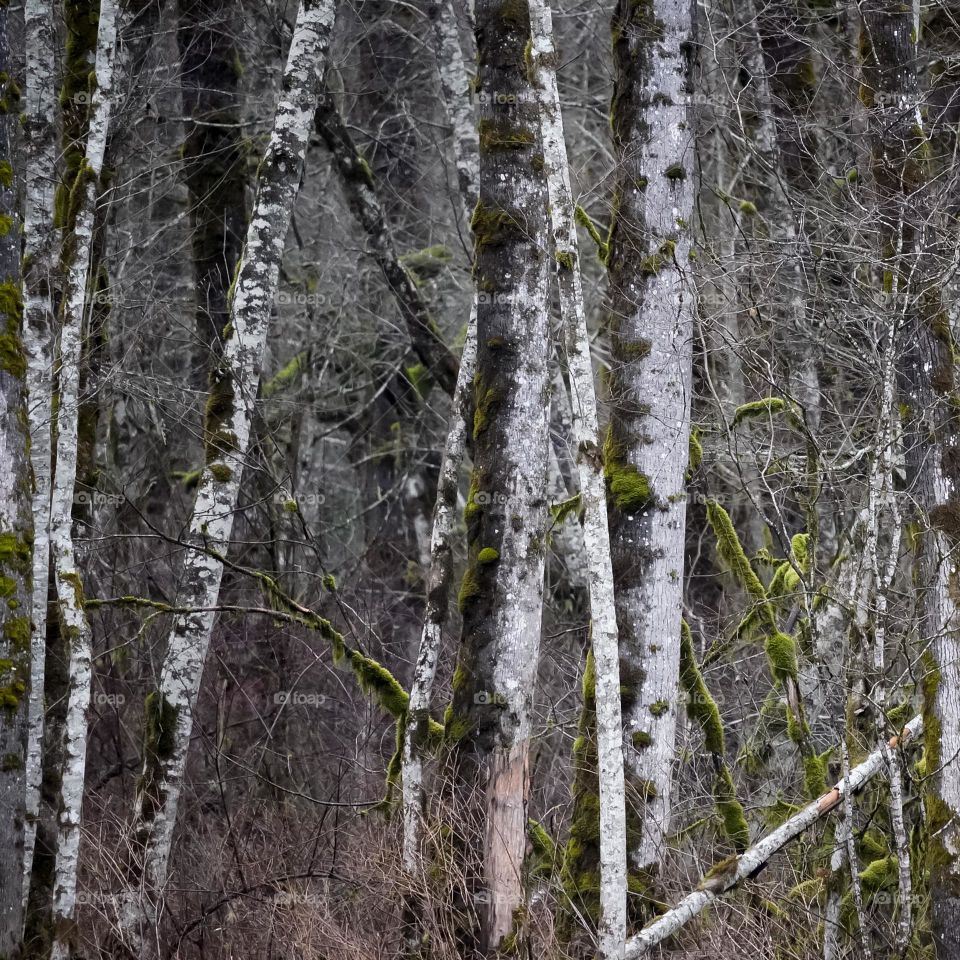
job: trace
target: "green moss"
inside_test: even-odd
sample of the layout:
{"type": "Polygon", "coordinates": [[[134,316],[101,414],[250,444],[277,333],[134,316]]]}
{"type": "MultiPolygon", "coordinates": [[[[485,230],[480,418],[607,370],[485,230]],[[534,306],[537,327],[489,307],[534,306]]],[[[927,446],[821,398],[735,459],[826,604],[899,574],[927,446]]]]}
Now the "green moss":
{"type": "Polygon", "coordinates": [[[773,627],[773,613],[769,608],[766,591],[753,569],[737,535],[727,511],[713,499],[707,501],[707,518],[716,536],[718,555],[726,564],[742,587],[760,603],[760,617],[773,627]]]}
{"type": "Polygon", "coordinates": [[[685,618],[681,623],[680,666],[680,684],[686,694],[687,715],[699,725],[704,735],[706,749],[715,755],[722,756],[724,752],[724,732],[718,707],[706,685],[696,659],[691,633],[685,618]]]}
{"type": "Polygon", "coordinates": [[[639,512],[654,505],[655,497],[649,477],[624,458],[622,446],[614,438],[612,427],[608,428],[603,452],[604,472],[608,493],[608,503],[618,510],[625,513],[639,512]]]}
{"type": "Polygon", "coordinates": [[[810,755],[803,758],[804,778],[805,789],[808,799],[813,800],[823,795],[827,790],[827,777],[829,757],[832,751],[828,750],[823,755],[810,755]]]}
{"type": "Polygon", "coordinates": [[[482,593],[476,566],[472,565],[468,565],[465,571],[458,594],[458,609],[463,613],[471,602],[479,598],[482,593]]]}
{"type": "Polygon", "coordinates": [[[425,399],[429,393],[432,385],[432,378],[428,368],[422,363],[418,362],[404,368],[404,372],[407,379],[419,397],[425,399]]]}
{"type": "Polygon", "coordinates": [[[474,237],[475,255],[479,256],[485,247],[494,247],[521,240],[526,236],[524,227],[525,219],[522,212],[493,206],[485,206],[482,201],[478,201],[473,213],[470,224],[474,237]]]}
{"type": "Polygon", "coordinates": [[[407,693],[390,671],[377,661],[364,655],[360,651],[352,650],[349,656],[351,666],[362,690],[369,695],[373,696],[377,702],[395,718],[400,718],[405,715],[409,698],[407,693]]]}
{"type": "Polygon", "coordinates": [[[655,717],[659,717],[668,712],[669,708],[669,701],[662,699],[651,704],[648,709],[651,715],[655,717]]]}
{"type": "Polygon", "coordinates": [[[325,589],[332,593],[337,591],[337,584],[335,576],[330,573],[324,575],[322,582],[325,589]]]}
{"type": "Polygon", "coordinates": [[[11,217],[0,213],[0,236],[5,236],[9,233],[13,226],[14,222],[11,217]]]}
{"type": "Polygon", "coordinates": [[[449,264],[453,258],[451,251],[445,245],[431,245],[420,250],[405,254],[399,258],[404,267],[421,281],[434,278],[441,273],[445,265],[449,264]]]}
{"type": "Polygon", "coordinates": [[[746,403],[737,408],[731,426],[735,428],[745,421],[764,417],[768,417],[781,412],[786,408],[786,402],[783,398],[775,397],[769,397],[746,403]]]}
{"type": "Polygon", "coordinates": [[[0,188],[9,189],[13,186],[14,174],[11,163],[7,160],[0,160],[0,188]]]}
{"type": "Polygon", "coordinates": [[[474,402],[473,435],[474,440],[478,439],[481,434],[488,428],[499,404],[500,396],[499,392],[494,388],[485,386],[482,376],[478,371],[474,378],[474,402]]]}
{"type": "Polygon", "coordinates": [[[640,272],[642,276],[653,276],[657,274],[667,265],[673,262],[676,248],[676,241],[668,239],[663,242],[654,253],[640,259],[640,272]]]}
{"type": "Polygon", "coordinates": [[[609,247],[592,220],[584,208],[578,204],[575,208],[575,221],[586,229],[590,237],[596,245],[601,262],[606,262],[609,252],[609,247]]]}
{"type": "Polygon", "coordinates": [[[470,723],[468,718],[464,715],[455,713],[451,704],[447,708],[444,715],[444,738],[455,743],[465,738],[470,733],[470,723]]]}
{"type": "Polygon", "coordinates": [[[690,434],[688,448],[688,464],[687,479],[697,471],[702,463],[703,457],[703,448],[700,436],[700,431],[698,427],[693,427],[690,434]]]}
{"type": "Polygon", "coordinates": [[[32,571],[32,542],[29,538],[10,531],[0,532],[0,568],[25,575],[30,575],[32,571]]]}
{"type": "Polygon", "coordinates": [[[575,256],[573,252],[565,250],[561,251],[555,251],[555,259],[561,269],[569,272],[573,272],[576,263],[575,256]]]}
{"type": "Polygon", "coordinates": [[[796,642],[793,637],[780,631],[772,631],[765,640],[765,650],[772,675],[778,681],[783,681],[787,679],[796,679],[798,671],[796,642]]]}
{"type": "Polygon", "coordinates": [[[21,338],[22,299],[19,285],[9,281],[5,281],[0,284],[0,368],[10,374],[15,380],[23,381],[26,375],[26,361],[21,338]]]}
{"type": "Polygon", "coordinates": [[[490,547],[485,547],[479,551],[477,558],[478,564],[485,565],[494,563],[499,560],[500,555],[497,549],[490,547]]]}
{"type": "Polygon", "coordinates": [[[577,494],[565,500],[550,506],[550,513],[551,517],[556,524],[560,524],[570,515],[579,511],[581,507],[581,499],[580,494],[577,494]]]}
{"type": "MultiPolygon", "coordinates": [[[[269,398],[286,389],[293,384],[305,368],[307,356],[306,351],[301,351],[294,356],[277,374],[264,384],[262,392],[264,398],[269,398]]],[[[225,330],[224,335],[226,339],[227,334],[225,330]]]]}
{"type": "Polygon", "coordinates": [[[527,834],[531,849],[531,853],[528,859],[528,874],[534,878],[546,878],[552,875],[558,860],[557,846],[544,827],[538,822],[532,819],[528,819],[527,834]]]}
{"type": "Polygon", "coordinates": [[[233,470],[225,464],[219,463],[210,463],[208,468],[214,480],[220,483],[225,483],[232,479],[233,475],[233,470]]]}
{"type": "Polygon", "coordinates": [[[682,181],[686,179],[687,173],[683,165],[679,163],[676,163],[671,165],[665,170],[663,175],[668,179],[672,181],[682,181]]]}
{"type": "Polygon", "coordinates": [[[757,213],[757,207],[752,201],[746,200],[742,200],[739,205],[739,209],[742,214],[746,216],[755,216],[757,213]]]}
{"type": "Polygon", "coordinates": [[[796,564],[804,575],[809,574],[812,563],[812,556],[810,548],[810,535],[806,533],[800,533],[795,535],[791,539],[791,551],[796,564]]]}
{"type": "Polygon", "coordinates": [[[176,732],[178,708],[169,703],[160,691],[153,691],[145,698],[144,753],[150,763],[155,764],[171,757],[176,745],[176,732]]]}
{"type": "Polygon", "coordinates": [[[632,744],[635,749],[640,750],[644,749],[650,746],[653,741],[651,735],[646,731],[637,731],[632,734],[631,739],[632,744]]]}
{"type": "Polygon", "coordinates": [[[479,146],[481,151],[497,151],[519,149],[525,149],[536,142],[536,135],[532,130],[503,121],[496,121],[485,118],[479,122],[479,146]]]}
{"type": "Polygon", "coordinates": [[[737,798],[730,770],[724,762],[714,782],[713,791],[716,807],[722,823],[724,832],[739,853],[745,850],[750,843],[750,833],[742,805],[737,798]]]}

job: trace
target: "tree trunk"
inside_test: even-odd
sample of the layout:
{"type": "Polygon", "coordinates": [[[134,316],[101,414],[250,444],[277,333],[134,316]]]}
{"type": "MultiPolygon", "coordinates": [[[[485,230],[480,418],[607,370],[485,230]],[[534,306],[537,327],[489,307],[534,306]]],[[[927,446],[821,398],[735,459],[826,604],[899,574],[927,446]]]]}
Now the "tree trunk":
{"type": "Polygon", "coordinates": [[[213,377],[207,404],[204,433],[206,460],[193,511],[177,606],[198,612],[177,615],[172,626],[158,690],[146,697],[144,767],[136,804],[136,852],[121,923],[134,948],[141,946],[146,924],[155,920],[155,901],[165,882],[193,722],[193,715],[212,629],[222,574],[222,558],[228,549],[244,459],[246,455],[269,321],[277,288],[285,238],[303,173],[305,153],[316,107],[321,76],[334,20],[335,0],[301,0],[272,133],[260,171],[254,208],[237,272],[223,354],[213,377]],[[141,879],[144,883],[143,899],[137,903],[141,879]]]}
{"type": "Polygon", "coordinates": [[[526,806],[529,782],[530,716],[539,652],[547,512],[546,491],[548,455],[549,377],[548,272],[545,186],[540,162],[537,113],[523,58],[531,32],[526,4],[484,0],[477,5],[480,123],[480,197],[472,218],[475,247],[474,274],[477,292],[477,371],[474,378],[473,473],[467,508],[468,564],[458,596],[464,627],[447,730],[456,743],[460,797],[465,807],[457,828],[467,862],[469,890],[481,919],[481,932],[464,931],[464,950],[495,951],[510,933],[523,898],[523,860],[526,841],[526,806]]]}
{"type": "Polygon", "coordinates": [[[685,484],[690,428],[694,291],[686,279],[694,198],[694,119],[689,104],[694,7],[686,0],[658,0],[646,5],[619,0],[612,21],[615,75],[611,116],[617,161],[614,208],[607,253],[609,288],[606,310],[611,327],[611,420],[604,450],[627,740],[627,804],[640,812],[630,852],[631,869],[649,877],[657,872],[670,819],[680,659],[680,626],[684,575],[685,484]]]}
{"type": "Polygon", "coordinates": [[[177,37],[181,58],[180,82],[187,129],[183,147],[183,177],[189,192],[196,306],[196,343],[193,357],[195,389],[204,389],[208,371],[215,363],[228,317],[228,292],[240,254],[247,214],[246,181],[246,159],[242,143],[238,89],[242,66],[230,19],[241,11],[235,0],[180,0],[177,37]]]}
{"type": "MultiPolygon", "coordinates": [[[[19,958],[23,911],[23,869],[28,697],[30,681],[31,543],[33,538],[26,410],[26,361],[22,340],[22,303],[20,285],[20,238],[19,187],[24,181],[16,112],[5,110],[0,114],[0,758],[0,956],[19,958]]],[[[16,75],[22,65],[16,53],[17,23],[7,6],[0,8],[0,60],[16,75]]]]}
{"type": "Polygon", "coordinates": [[[64,224],[64,286],[60,328],[56,427],[56,458],[51,497],[51,547],[60,628],[69,648],[69,691],[63,733],[63,761],[58,809],[58,832],[53,884],[53,915],[54,937],[50,954],[53,960],[69,957],[79,862],[81,816],[87,744],[87,724],[92,674],[92,632],[83,607],[82,581],[77,566],[73,537],[73,510],[77,476],[80,367],[95,216],[112,107],[118,12],[116,2],[101,0],[95,52],[95,78],[85,144],[69,194],[70,202],[64,224]]]}
{"type": "Polygon", "coordinates": [[[24,896],[29,886],[40,806],[41,760],[44,723],[44,690],[49,572],[49,519],[52,464],[50,423],[52,394],[51,385],[53,306],[51,286],[55,266],[54,191],[56,155],[53,14],[49,0],[26,0],[24,7],[26,66],[25,99],[25,150],[26,158],[24,223],[23,324],[27,365],[28,415],[33,483],[32,507],[34,523],[30,644],[31,672],[26,769],[26,814],[24,852],[24,896]]]}
{"type": "Polygon", "coordinates": [[[585,551],[587,558],[594,674],[597,768],[599,797],[600,955],[607,960],[622,957],[626,931],[626,905],[627,883],[623,729],[621,713],[619,656],[605,484],[602,464],[596,396],[583,297],[575,219],[556,70],[557,59],[549,0],[530,0],[531,39],[528,59],[540,111],[541,133],[562,324],[565,335],[573,425],[572,438],[576,446],[585,551]]]}

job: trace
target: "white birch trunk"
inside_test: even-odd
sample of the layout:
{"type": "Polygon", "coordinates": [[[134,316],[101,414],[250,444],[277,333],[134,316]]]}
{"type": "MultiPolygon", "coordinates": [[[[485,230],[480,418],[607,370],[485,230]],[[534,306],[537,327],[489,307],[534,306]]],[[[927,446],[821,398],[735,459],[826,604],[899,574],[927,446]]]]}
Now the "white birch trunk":
{"type": "Polygon", "coordinates": [[[227,553],[272,307],[275,298],[286,235],[303,171],[305,153],[317,103],[321,76],[335,16],[335,0],[302,0],[297,16],[272,133],[261,168],[256,199],[238,270],[230,311],[231,329],[208,404],[205,432],[207,459],[194,505],[177,606],[198,612],[178,615],[172,627],[158,689],[147,701],[148,729],[143,781],[137,803],[136,842],[142,853],[143,897],[137,889],[127,890],[120,923],[133,945],[141,944],[142,923],[152,921],[155,901],[165,882],[198,693],[222,578],[221,556],[227,553]]]}
{"type": "Polygon", "coordinates": [[[83,169],[73,189],[83,191],[75,221],[66,228],[74,235],[73,255],[66,265],[59,343],[57,435],[56,463],[51,494],[50,539],[61,629],[69,649],[69,693],[63,736],[63,754],[52,909],[55,932],[51,952],[53,960],[70,956],[70,934],[75,906],[81,832],[81,816],[87,743],[87,714],[90,698],[92,663],[92,633],[83,606],[82,581],[77,567],[72,532],[72,518],[77,464],[80,363],[95,214],[112,107],[118,12],[115,0],[101,0],[95,60],[96,80],[83,169]]]}
{"type": "Polygon", "coordinates": [[[540,112],[540,126],[562,321],[565,334],[573,423],[573,439],[576,446],[590,600],[592,644],[596,678],[595,688],[599,790],[600,906],[601,910],[600,955],[607,960],[623,956],[626,929],[627,880],[624,769],[618,640],[605,486],[600,449],[597,405],[584,306],[574,212],[555,63],[557,59],[549,0],[531,0],[529,5],[531,25],[530,69],[540,112]]]}
{"type": "Polygon", "coordinates": [[[34,520],[33,568],[31,612],[31,681],[28,711],[28,741],[25,770],[26,786],[26,815],[24,849],[24,900],[28,892],[40,805],[41,762],[44,722],[44,684],[50,543],[51,431],[51,384],[53,313],[51,289],[55,267],[56,232],[53,225],[54,192],[57,145],[55,126],[56,89],[52,3],[47,0],[26,0],[24,7],[26,63],[25,104],[26,174],[25,179],[23,305],[24,348],[27,360],[28,416],[34,484],[32,511],[34,520]]]}
{"type": "MultiPolygon", "coordinates": [[[[699,888],[627,941],[626,960],[642,956],[693,919],[720,896],[754,874],[777,852],[842,803],[845,793],[856,794],[877,774],[885,768],[884,750],[878,747],[859,765],[850,770],[849,775],[824,795],[813,801],[784,823],[730,862],[724,862],[705,876],[699,888]]],[[[895,749],[916,740],[923,732],[923,720],[919,716],[912,719],[900,736],[891,738],[887,743],[888,749],[895,749]]]]}

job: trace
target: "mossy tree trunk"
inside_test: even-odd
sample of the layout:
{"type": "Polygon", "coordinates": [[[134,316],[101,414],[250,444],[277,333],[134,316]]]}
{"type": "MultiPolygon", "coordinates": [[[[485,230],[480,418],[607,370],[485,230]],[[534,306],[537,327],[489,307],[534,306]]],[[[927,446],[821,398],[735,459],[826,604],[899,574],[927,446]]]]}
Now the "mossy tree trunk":
{"type": "Polygon", "coordinates": [[[231,299],[223,353],[213,376],[207,404],[204,434],[206,461],[196,496],[176,606],[194,611],[174,618],[157,692],[148,695],[145,714],[144,766],[135,811],[135,848],[121,922],[131,945],[144,945],[147,925],[155,921],[156,897],[165,881],[193,723],[193,715],[212,629],[222,574],[221,558],[228,550],[244,460],[247,451],[266,338],[289,224],[303,173],[305,153],[317,103],[320,79],[334,22],[335,0],[303,0],[299,7],[272,133],[260,168],[256,199],[231,299]]]}
{"type": "Polygon", "coordinates": [[[196,389],[202,389],[220,351],[221,339],[228,320],[228,293],[240,254],[247,215],[246,172],[238,89],[243,70],[232,19],[241,12],[234,0],[179,0],[177,38],[181,59],[180,84],[187,130],[183,148],[183,176],[189,195],[196,307],[196,344],[193,359],[193,381],[196,389]]]}
{"type": "Polygon", "coordinates": [[[611,418],[604,450],[620,651],[627,766],[627,805],[639,811],[637,830],[631,831],[630,866],[634,871],[654,875],[662,858],[670,817],[680,661],[680,629],[684,574],[685,487],[690,429],[694,289],[687,279],[694,198],[694,118],[689,107],[693,42],[693,6],[686,0],[654,0],[650,4],[619,0],[613,16],[614,88],[611,115],[617,168],[607,255],[609,286],[606,308],[610,330],[611,368],[609,372],[611,418]]]}
{"type": "MultiPolygon", "coordinates": [[[[430,700],[444,629],[448,622],[454,571],[454,540],[459,477],[466,449],[472,380],[476,364],[476,320],[477,302],[474,296],[458,373],[434,506],[426,600],[420,644],[412,678],[402,754],[403,868],[408,875],[415,875],[422,865],[420,848],[425,801],[423,753],[430,727],[430,700]]],[[[478,139],[455,12],[451,0],[437,0],[430,9],[434,24],[434,38],[441,92],[452,128],[454,153],[464,215],[469,216],[479,196],[478,139]]],[[[415,950],[418,943],[416,908],[412,902],[407,905],[408,947],[415,950]]]]}
{"type": "Polygon", "coordinates": [[[23,866],[26,787],[25,776],[30,673],[32,545],[33,536],[26,387],[26,360],[23,348],[20,278],[20,218],[18,198],[24,179],[15,101],[16,77],[22,65],[15,54],[18,25],[8,6],[0,7],[0,61],[8,66],[3,93],[4,106],[0,110],[0,955],[13,959],[20,956],[23,909],[23,866]]]}
{"type": "Polygon", "coordinates": [[[523,60],[530,36],[529,10],[524,0],[481,0],[476,9],[480,104],[480,197],[472,218],[477,292],[477,371],[474,378],[473,473],[467,506],[468,564],[458,597],[464,624],[447,729],[455,744],[459,794],[464,808],[458,826],[468,876],[469,910],[480,915],[479,933],[468,919],[462,928],[465,952],[496,951],[512,933],[521,934],[532,703],[539,653],[547,513],[546,492],[548,457],[549,351],[546,195],[535,102],[523,60]]]}
{"type": "Polygon", "coordinates": [[[598,810],[600,956],[609,960],[621,957],[625,940],[627,880],[623,726],[621,713],[619,655],[607,505],[593,368],[585,313],[573,202],[556,69],[558,55],[554,42],[550,0],[530,0],[531,42],[527,59],[540,111],[540,126],[551,223],[552,241],[570,387],[573,442],[576,448],[590,606],[590,627],[594,674],[593,684],[598,810]]]}
{"type": "Polygon", "coordinates": [[[25,174],[23,294],[23,340],[27,364],[28,414],[33,485],[32,507],[34,523],[34,538],[32,563],[31,634],[31,678],[26,766],[26,818],[24,852],[25,887],[29,886],[40,807],[41,763],[44,722],[44,672],[46,652],[49,569],[49,517],[52,465],[50,425],[52,398],[51,383],[53,311],[52,283],[57,234],[53,224],[56,151],[53,10],[49,0],[26,0],[24,7],[24,39],[26,67],[24,102],[25,174]]]}
{"type": "Polygon", "coordinates": [[[931,925],[937,956],[943,960],[960,957],[960,750],[960,588],[954,555],[960,540],[960,439],[956,417],[956,346],[935,280],[936,260],[927,257],[928,247],[938,245],[924,233],[930,210],[929,156],[917,69],[917,38],[911,9],[890,0],[881,0],[863,11],[860,44],[862,63],[861,98],[869,111],[873,180],[880,240],[877,259],[881,268],[885,334],[894,338],[910,492],[919,508],[923,531],[916,573],[920,612],[919,634],[926,671],[924,676],[926,857],[931,900],[931,925]]]}
{"type": "Polygon", "coordinates": [[[51,548],[61,634],[69,647],[68,696],[63,731],[63,752],[58,809],[58,832],[53,884],[53,939],[50,955],[53,959],[70,957],[79,863],[81,815],[87,744],[87,725],[92,673],[92,631],[83,607],[83,593],[73,536],[73,519],[80,439],[80,371],[96,213],[112,108],[118,9],[113,0],[102,0],[96,19],[89,8],[74,10],[73,36],[84,35],[96,23],[94,78],[83,77],[80,62],[71,62],[63,90],[74,99],[68,110],[85,101],[78,100],[77,85],[85,80],[90,104],[88,118],[64,127],[71,140],[67,148],[69,185],[62,186],[59,217],[63,233],[62,263],[64,282],[58,349],[58,401],[56,415],[56,454],[51,497],[51,548]]]}

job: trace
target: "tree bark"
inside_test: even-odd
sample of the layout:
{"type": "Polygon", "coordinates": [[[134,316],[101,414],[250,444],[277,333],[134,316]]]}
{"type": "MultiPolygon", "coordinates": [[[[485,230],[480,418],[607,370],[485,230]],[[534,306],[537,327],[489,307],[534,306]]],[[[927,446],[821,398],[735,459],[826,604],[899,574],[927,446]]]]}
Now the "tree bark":
{"type": "Polygon", "coordinates": [[[692,350],[695,292],[686,279],[694,198],[694,118],[689,106],[694,7],[686,0],[658,0],[646,5],[619,0],[613,17],[614,89],[611,114],[617,162],[614,207],[607,252],[609,287],[606,309],[611,327],[611,419],[604,451],[624,701],[628,805],[640,811],[630,854],[630,868],[649,877],[657,872],[670,819],[677,706],[684,557],[685,495],[692,384],[692,350]]]}
{"type": "Polygon", "coordinates": [[[49,574],[49,525],[52,464],[50,424],[53,310],[52,285],[55,267],[54,190],[56,157],[53,11],[49,0],[26,0],[24,7],[26,66],[25,99],[25,177],[23,302],[24,349],[27,362],[28,415],[33,483],[32,506],[34,525],[32,575],[29,714],[26,765],[26,811],[24,853],[24,899],[29,886],[39,813],[44,719],[44,685],[49,574]]]}
{"type": "MultiPolygon", "coordinates": [[[[845,796],[859,792],[874,776],[885,768],[884,749],[878,748],[833,788],[809,804],[739,856],[722,861],[706,873],[697,890],[691,893],[676,906],[666,912],[627,941],[625,958],[631,960],[644,955],[693,919],[717,898],[751,877],[777,852],[841,804],[845,796]]],[[[892,750],[914,741],[923,733],[924,725],[921,717],[915,717],[904,729],[901,735],[892,737],[885,746],[892,750]]]]}
{"type": "MultiPolygon", "coordinates": [[[[3,759],[0,768],[0,956],[19,958],[22,931],[24,830],[26,789],[25,777],[30,669],[30,626],[33,531],[27,421],[26,362],[22,338],[22,303],[20,281],[20,217],[18,197],[24,178],[16,112],[6,108],[0,114],[0,755],[3,759]]],[[[22,66],[16,53],[18,25],[7,6],[0,8],[0,60],[15,77],[22,66]]],[[[7,77],[4,98],[11,98],[12,77],[7,77]]]]}
{"type": "Polygon", "coordinates": [[[223,354],[213,378],[207,405],[204,436],[207,457],[194,506],[177,606],[200,612],[177,615],[171,631],[158,689],[147,697],[143,772],[135,816],[135,857],[120,924],[135,949],[142,945],[146,924],[155,921],[155,902],[165,882],[196,704],[222,576],[222,558],[227,551],[249,437],[269,321],[277,287],[286,234],[303,173],[305,153],[317,103],[320,80],[334,21],[335,0],[302,0],[298,13],[271,138],[261,165],[255,204],[238,269],[223,354]]]}
{"type": "Polygon", "coordinates": [[[522,904],[530,743],[530,714],[539,653],[547,512],[549,381],[548,268],[542,252],[547,246],[546,197],[540,157],[536,106],[523,59],[531,28],[526,4],[484,0],[476,6],[480,117],[480,197],[472,218],[475,249],[474,275],[477,292],[477,370],[474,378],[473,473],[467,508],[468,564],[458,597],[464,620],[452,702],[447,718],[447,733],[456,743],[459,795],[464,809],[457,828],[468,871],[467,886],[481,920],[479,937],[469,921],[462,930],[464,951],[495,951],[511,932],[517,908],[522,904]]]}
{"type": "Polygon", "coordinates": [[[897,372],[908,465],[908,483],[924,526],[916,579],[920,592],[920,632],[925,675],[923,680],[925,737],[927,866],[930,884],[932,933],[937,955],[944,960],[960,957],[960,766],[956,760],[960,745],[960,628],[955,551],[960,540],[960,441],[956,418],[956,347],[937,284],[931,281],[925,225],[931,214],[928,153],[917,68],[917,40],[911,8],[885,0],[879,0],[861,9],[862,99],[869,111],[873,175],[879,236],[878,261],[882,270],[882,300],[890,333],[896,343],[897,372]]]}
{"type": "Polygon", "coordinates": [[[607,960],[622,957],[625,938],[627,881],[623,727],[621,713],[618,637],[605,489],[596,398],[584,304],[573,203],[556,70],[557,58],[549,0],[530,0],[531,44],[528,57],[531,79],[538,102],[556,274],[570,385],[573,442],[576,446],[585,553],[587,558],[591,621],[591,639],[595,677],[594,690],[599,801],[600,955],[607,960]]]}
{"type": "Polygon", "coordinates": [[[69,648],[69,691],[63,731],[63,757],[58,808],[58,832],[54,872],[52,910],[54,934],[50,955],[53,960],[70,957],[80,846],[80,834],[92,670],[92,630],[83,608],[83,587],[77,565],[73,536],[73,517],[79,445],[80,368],[95,217],[112,108],[118,9],[114,0],[101,0],[96,40],[95,81],[84,149],[69,195],[69,206],[64,224],[64,285],[59,336],[58,399],[56,418],[56,456],[51,496],[50,538],[60,628],[69,648]]]}

